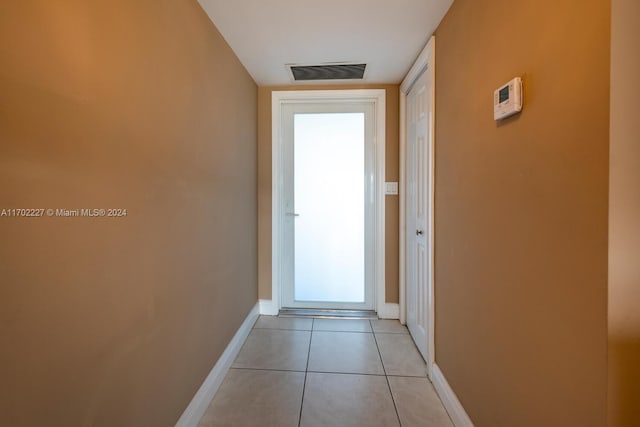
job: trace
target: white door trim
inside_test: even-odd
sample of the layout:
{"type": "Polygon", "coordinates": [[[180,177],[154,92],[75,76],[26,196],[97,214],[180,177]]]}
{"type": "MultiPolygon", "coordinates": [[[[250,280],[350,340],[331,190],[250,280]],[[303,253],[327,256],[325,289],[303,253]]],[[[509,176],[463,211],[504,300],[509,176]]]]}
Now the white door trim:
{"type": "MultiPolygon", "coordinates": [[[[376,310],[374,271],[376,264],[374,259],[375,247],[375,179],[376,175],[375,154],[375,104],[371,102],[355,102],[352,98],[344,102],[333,101],[314,103],[284,102],[280,104],[283,116],[282,133],[285,152],[284,179],[283,207],[287,212],[286,221],[282,225],[285,229],[283,236],[286,242],[282,247],[281,257],[285,260],[283,264],[285,269],[281,278],[281,303],[283,308],[350,310],[376,310]],[[362,180],[357,192],[363,199],[363,204],[358,207],[363,211],[362,223],[364,239],[358,243],[363,250],[362,281],[364,296],[363,301],[320,301],[296,299],[296,289],[301,290],[296,286],[297,268],[304,266],[297,259],[298,250],[297,237],[298,223],[311,214],[293,196],[299,192],[298,182],[294,183],[294,176],[303,176],[304,172],[298,172],[296,163],[298,141],[294,131],[297,114],[362,114],[362,148],[363,153],[362,164],[351,166],[355,168],[362,167],[364,174],[357,177],[362,180]],[[294,211],[303,218],[291,217],[294,211]]],[[[316,156],[315,165],[320,168],[317,172],[316,178],[325,181],[322,177],[323,173],[327,175],[326,179],[331,180],[332,166],[330,162],[321,164],[316,156]]],[[[344,205],[337,203],[332,206],[338,211],[344,209],[344,205]]],[[[350,213],[344,212],[341,218],[352,218],[350,213]]],[[[348,247],[349,238],[344,235],[348,247]]],[[[323,242],[316,242],[321,248],[323,242]]],[[[306,206],[312,210],[316,207],[306,206]]],[[[308,285],[301,285],[305,289],[308,285]]],[[[330,155],[335,153],[325,152],[330,155]]]]}
{"type": "Polygon", "coordinates": [[[385,116],[386,112],[385,99],[385,89],[360,89],[358,90],[320,90],[298,91],[272,91],[272,302],[271,311],[276,313],[282,306],[282,252],[284,211],[282,207],[283,191],[283,149],[282,126],[282,105],[293,103],[312,103],[325,102],[358,103],[369,102],[373,104],[375,121],[374,150],[375,163],[374,170],[375,178],[374,189],[374,267],[373,272],[374,306],[379,313],[385,311],[385,196],[384,192],[385,172],[385,116]]]}
{"type": "MultiPolygon", "coordinates": [[[[402,323],[406,324],[406,253],[405,249],[406,239],[406,199],[405,195],[406,187],[406,148],[407,144],[406,137],[406,96],[420,75],[425,71],[431,74],[431,81],[434,87],[430,101],[431,105],[432,117],[435,117],[435,36],[432,36],[423,50],[418,57],[400,86],[400,192],[399,239],[400,272],[399,283],[400,305],[400,319],[402,323]]],[[[431,379],[435,358],[435,327],[434,278],[434,233],[432,232],[427,236],[428,264],[427,290],[428,302],[427,306],[428,314],[428,326],[427,330],[428,340],[428,351],[427,364],[429,376],[431,379]]],[[[433,119],[430,125],[427,151],[428,159],[429,178],[428,199],[428,221],[430,230],[434,231],[434,182],[435,178],[434,167],[434,152],[435,138],[434,127],[435,123],[433,119]]]]}

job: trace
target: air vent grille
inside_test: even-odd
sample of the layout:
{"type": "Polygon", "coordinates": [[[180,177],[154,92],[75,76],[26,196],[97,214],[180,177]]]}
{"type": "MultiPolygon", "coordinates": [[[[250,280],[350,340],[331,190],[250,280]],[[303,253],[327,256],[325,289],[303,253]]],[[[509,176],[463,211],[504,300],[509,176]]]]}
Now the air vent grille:
{"type": "Polygon", "coordinates": [[[366,67],[366,64],[333,64],[331,65],[317,65],[295,66],[290,66],[291,72],[295,81],[335,80],[352,80],[363,79],[366,67]]]}

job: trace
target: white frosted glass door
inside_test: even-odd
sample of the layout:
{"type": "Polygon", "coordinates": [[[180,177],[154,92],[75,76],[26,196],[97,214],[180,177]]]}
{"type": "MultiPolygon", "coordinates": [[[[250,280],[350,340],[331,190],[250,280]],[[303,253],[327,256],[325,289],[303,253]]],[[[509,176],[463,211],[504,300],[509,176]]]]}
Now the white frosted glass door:
{"type": "Polygon", "coordinates": [[[294,203],[296,216],[295,220],[294,261],[294,300],[301,302],[330,302],[365,303],[365,113],[299,113],[294,115],[294,203]]]}
{"type": "Polygon", "coordinates": [[[373,146],[374,125],[373,120],[374,110],[371,104],[337,102],[292,104],[283,107],[283,179],[282,220],[283,238],[281,275],[283,283],[282,307],[344,309],[373,309],[373,278],[374,157],[373,146]]]}

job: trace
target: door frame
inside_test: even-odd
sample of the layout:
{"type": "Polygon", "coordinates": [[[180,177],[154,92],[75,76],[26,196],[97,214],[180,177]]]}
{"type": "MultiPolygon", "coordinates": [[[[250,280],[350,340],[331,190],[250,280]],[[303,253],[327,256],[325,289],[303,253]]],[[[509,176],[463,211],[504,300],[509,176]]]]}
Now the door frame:
{"type": "MultiPolygon", "coordinates": [[[[375,175],[375,150],[374,146],[375,124],[375,108],[372,102],[357,103],[351,102],[289,103],[281,103],[284,120],[283,139],[286,155],[284,168],[285,176],[284,182],[285,186],[284,203],[281,208],[287,210],[284,223],[286,240],[282,248],[284,259],[282,266],[286,268],[281,277],[281,300],[283,309],[292,309],[365,310],[375,310],[375,287],[373,270],[376,264],[373,258],[374,254],[375,175]],[[297,138],[295,131],[297,114],[328,114],[362,114],[362,148],[364,158],[361,158],[364,175],[358,175],[361,185],[357,190],[363,204],[357,203],[362,211],[363,240],[358,241],[363,250],[362,281],[364,299],[360,302],[335,300],[330,301],[306,300],[296,300],[297,267],[302,267],[297,258],[298,252],[297,238],[298,224],[311,212],[303,212],[294,195],[298,192],[298,184],[295,180],[298,173],[296,162],[297,138]],[[295,218],[301,214],[303,218],[295,218]]],[[[319,164],[320,170],[316,180],[323,181],[322,174],[332,175],[332,164],[319,164]]],[[[334,207],[337,213],[346,208],[342,205],[337,203],[334,207]]],[[[345,212],[342,218],[351,216],[345,212]]],[[[335,156],[335,152],[326,152],[335,156]]]]}
{"type": "Polygon", "coordinates": [[[283,207],[283,197],[284,167],[283,163],[284,143],[282,135],[283,121],[282,106],[287,104],[322,103],[372,103],[374,111],[374,129],[373,144],[374,166],[373,170],[374,180],[373,245],[373,259],[374,265],[372,270],[374,308],[380,314],[385,313],[385,194],[384,190],[385,176],[385,167],[386,91],[382,89],[358,89],[354,90],[293,90],[272,92],[272,306],[270,311],[275,315],[282,306],[282,302],[283,252],[285,213],[283,207]]]}
{"type": "Polygon", "coordinates": [[[427,237],[427,263],[428,267],[427,286],[427,315],[428,319],[427,334],[427,360],[428,376],[432,378],[432,371],[435,361],[435,311],[434,288],[434,206],[435,202],[434,195],[435,167],[434,151],[435,139],[435,36],[432,36],[407,74],[400,86],[400,174],[399,193],[400,197],[399,230],[399,259],[400,269],[399,285],[400,307],[400,320],[402,324],[406,324],[406,274],[407,270],[406,259],[407,224],[406,193],[406,180],[407,132],[406,123],[407,95],[423,72],[431,73],[431,81],[434,86],[430,100],[432,116],[428,130],[429,136],[427,144],[429,185],[428,190],[428,225],[431,231],[427,237]]]}

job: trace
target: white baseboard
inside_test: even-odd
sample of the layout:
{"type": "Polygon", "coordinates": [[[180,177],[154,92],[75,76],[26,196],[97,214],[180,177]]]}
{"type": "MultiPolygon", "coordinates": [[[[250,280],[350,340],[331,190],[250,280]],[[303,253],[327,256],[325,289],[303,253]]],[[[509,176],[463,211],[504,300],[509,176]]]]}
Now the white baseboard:
{"type": "Polygon", "coordinates": [[[259,303],[256,303],[228,345],[180,418],[176,423],[176,427],[197,427],[201,419],[222,382],[228,371],[243,345],[252,328],[259,313],[259,303]]]}
{"type": "Polygon", "coordinates": [[[435,362],[432,367],[431,376],[432,383],[451,419],[455,427],[475,427],[468,415],[444,376],[444,375],[435,362]]]}
{"type": "Polygon", "coordinates": [[[379,318],[384,319],[400,319],[400,311],[399,304],[393,303],[384,303],[378,311],[377,313],[379,318]]]}
{"type": "Polygon", "coordinates": [[[259,300],[259,314],[264,315],[266,315],[275,316],[279,314],[279,310],[276,304],[274,304],[273,300],[261,300],[263,299],[259,300]]]}

